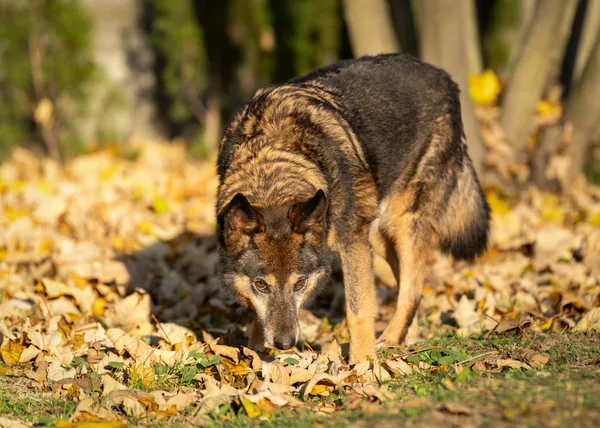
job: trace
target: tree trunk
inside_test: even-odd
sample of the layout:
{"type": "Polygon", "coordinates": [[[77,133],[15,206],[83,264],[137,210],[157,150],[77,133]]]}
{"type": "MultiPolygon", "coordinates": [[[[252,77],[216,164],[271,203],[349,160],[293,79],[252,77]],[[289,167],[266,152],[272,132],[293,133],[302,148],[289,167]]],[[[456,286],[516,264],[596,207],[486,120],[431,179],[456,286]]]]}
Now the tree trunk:
{"type": "Polygon", "coordinates": [[[460,99],[462,110],[462,118],[464,125],[469,154],[478,173],[480,173],[484,155],[484,150],[479,131],[479,125],[475,116],[472,102],[469,96],[468,85],[468,67],[466,33],[465,22],[475,17],[469,12],[466,2],[449,0],[421,0],[419,4],[419,24],[421,40],[421,56],[423,60],[446,70],[459,86],[461,90],[460,99]]]}
{"type": "Polygon", "coordinates": [[[85,141],[94,141],[106,134],[125,140],[129,139],[150,140],[164,137],[164,129],[156,119],[156,107],[154,101],[156,86],[153,70],[154,55],[149,41],[140,24],[144,6],[140,0],[83,0],[82,5],[93,20],[94,36],[93,47],[95,59],[103,71],[105,80],[94,88],[89,104],[94,119],[80,121],[81,132],[85,141]]]}
{"type": "Polygon", "coordinates": [[[589,144],[596,130],[597,125],[600,121],[600,79],[600,32],[597,33],[596,40],[585,68],[582,73],[581,78],[568,101],[566,106],[565,119],[573,125],[573,131],[572,140],[566,151],[566,155],[570,162],[569,178],[574,178],[582,172],[589,144]]]}
{"type": "Polygon", "coordinates": [[[583,71],[592,51],[597,35],[600,30],[600,1],[596,0],[588,0],[587,3],[584,21],[582,34],[578,50],[575,69],[572,81],[577,82],[581,76],[583,71]]]}
{"type": "Polygon", "coordinates": [[[558,191],[576,178],[584,169],[586,157],[589,147],[597,136],[600,120],[600,105],[597,101],[600,97],[600,45],[600,30],[597,35],[595,44],[592,48],[590,57],[580,79],[566,103],[565,108],[564,121],[572,126],[571,140],[563,155],[569,167],[566,171],[553,171],[550,165],[551,159],[560,151],[562,131],[560,126],[552,126],[542,132],[532,165],[533,179],[536,185],[547,190],[558,191]]]}
{"type": "Polygon", "coordinates": [[[483,69],[480,45],[480,38],[476,10],[475,0],[460,0],[465,2],[465,6],[467,19],[464,24],[466,33],[465,34],[466,52],[468,68],[468,72],[471,74],[480,74],[483,69]]]}
{"type": "Polygon", "coordinates": [[[525,148],[532,129],[537,103],[543,94],[549,74],[555,69],[567,42],[571,23],[577,4],[577,0],[540,0],[535,12],[532,24],[504,97],[502,114],[500,120],[510,143],[515,149],[517,155],[523,160],[525,148]]]}
{"type": "Polygon", "coordinates": [[[394,29],[388,5],[386,0],[343,0],[344,12],[344,16],[347,23],[353,54],[356,58],[365,55],[375,55],[381,53],[387,53],[400,52],[400,47],[394,29]]]}

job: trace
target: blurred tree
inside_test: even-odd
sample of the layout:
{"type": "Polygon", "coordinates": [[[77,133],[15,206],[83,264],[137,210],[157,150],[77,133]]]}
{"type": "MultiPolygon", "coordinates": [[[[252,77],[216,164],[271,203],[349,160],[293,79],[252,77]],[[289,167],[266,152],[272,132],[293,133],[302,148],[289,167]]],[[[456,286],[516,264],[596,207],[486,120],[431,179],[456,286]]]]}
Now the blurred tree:
{"type": "Polygon", "coordinates": [[[270,0],[270,4],[274,17],[274,24],[276,39],[276,55],[277,61],[274,82],[280,83],[289,79],[309,72],[316,68],[335,62],[338,58],[338,52],[340,45],[340,31],[341,19],[340,0],[270,0]]]}
{"type": "Polygon", "coordinates": [[[585,162],[585,156],[600,122],[600,30],[596,36],[596,41],[591,50],[589,58],[580,78],[565,106],[565,121],[573,125],[572,139],[566,150],[566,155],[570,164],[569,168],[568,177],[572,179],[582,172],[585,162]]]}
{"type": "Polygon", "coordinates": [[[529,15],[525,16],[526,10],[523,6],[526,4],[533,5],[536,0],[498,0],[492,3],[488,3],[487,7],[491,9],[488,17],[489,21],[489,26],[483,38],[483,47],[487,65],[501,75],[507,75],[511,62],[519,49],[519,43],[522,38],[522,34],[529,25],[529,15]]]}
{"type": "Polygon", "coordinates": [[[469,74],[478,74],[483,71],[483,67],[479,32],[477,19],[476,4],[475,0],[464,0],[466,9],[465,14],[468,18],[465,22],[465,41],[466,45],[467,67],[469,74]]]}
{"type": "Polygon", "coordinates": [[[526,148],[534,122],[537,103],[541,98],[546,87],[551,73],[555,72],[567,42],[570,32],[571,24],[577,4],[577,0],[540,0],[538,4],[524,43],[505,92],[502,107],[501,123],[509,140],[517,155],[522,161],[526,159],[526,148]]]}
{"type": "Polygon", "coordinates": [[[85,100],[97,76],[97,69],[94,64],[91,47],[91,23],[76,0],[38,0],[20,1],[0,0],[0,98],[0,150],[6,150],[10,145],[23,142],[33,137],[42,142],[50,156],[57,160],[61,159],[64,151],[72,151],[81,144],[73,122],[77,120],[73,113],[84,114],[86,105],[85,100]],[[71,114],[64,114],[67,109],[71,114]]]}
{"type": "Polygon", "coordinates": [[[418,57],[419,53],[418,39],[417,37],[418,33],[416,26],[414,13],[413,2],[405,0],[389,0],[390,9],[396,34],[399,41],[399,46],[402,51],[418,57]]]}
{"type": "Polygon", "coordinates": [[[423,60],[446,70],[458,84],[461,90],[460,102],[462,106],[463,120],[469,153],[477,170],[480,172],[484,154],[484,149],[479,132],[479,128],[468,89],[468,66],[466,21],[476,19],[465,1],[456,2],[451,0],[421,0],[418,4],[418,16],[420,32],[420,46],[421,56],[423,60]]]}
{"type": "Polygon", "coordinates": [[[196,19],[194,11],[189,0],[156,0],[150,3],[151,27],[151,36],[158,55],[159,84],[162,90],[162,95],[166,98],[162,104],[168,108],[164,112],[175,127],[180,128],[191,122],[203,124],[205,120],[206,110],[203,99],[204,92],[209,83],[208,70],[208,61],[204,44],[204,36],[203,31],[196,19]]]}
{"type": "Polygon", "coordinates": [[[155,65],[155,57],[151,41],[140,24],[145,16],[142,2],[138,0],[79,0],[78,3],[92,22],[92,54],[101,76],[86,98],[86,104],[89,111],[89,117],[81,117],[74,112],[65,114],[76,117],[77,127],[87,147],[127,141],[132,138],[141,141],[163,137],[162,123],[156,119],[157,105],[155,101],[156,88],[155,65]]]}
{"type": "Polygon", "coordinates": [[[228,32],[233,43],[241,52],[241,60],[239,68],[239,81],[244,98],[250,96],[258,87],[270,84],[272,79],[274,59],[275,39],[274,30],[272,24],[272,14],[267,0],[237,0],[230,6],[230,23],[228,32]]]}
{"type": "Polygon", "coordinates": [[[582,35],[577,52],[577,58],[573,78],[574,82],[578,81],[589,58],[595,43],[597,35],[600,30],[600,1],[596,0],[584,0],[586,10],[585,15],[582,35]]]}
{"type": "Polygon", "coordinates": [[[400,48],[394,28],[389,8],[386,0],[344,0],[344,14],[347,24],[353,52],[355,57],[359,57],[365,55],[375,55],[381,53],[386,53],[399,52],[400,48]]]}

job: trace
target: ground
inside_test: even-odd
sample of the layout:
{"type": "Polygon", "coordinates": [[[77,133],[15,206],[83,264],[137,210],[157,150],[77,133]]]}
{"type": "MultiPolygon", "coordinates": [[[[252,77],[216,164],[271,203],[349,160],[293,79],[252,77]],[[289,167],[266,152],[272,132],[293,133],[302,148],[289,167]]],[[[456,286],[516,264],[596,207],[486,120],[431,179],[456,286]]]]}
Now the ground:
{"type": "MultiPolygon", "coordinates": [[[[312,426],[319,424],[330,426],[346,426],[351,423],[361,426],[374,422],[381,426],[396,426],[400,422],[406,426],[442,423],[452,426],[510,426],[518,425],[539,426],[598,426],[600,422],[600,335],[596,333],[562,333],[540,334],[525,338],[520,332],[511,332],[485,339],[459,339],[455,337],[440,337],[421,344],[412,351],[406,346],[400,351],[435,364],[427,370],[385,382],[385,386],[394,396],[383,403],[365,402],[353,410],[343,410],[348,401],[343,393],[312,400],[316,402],[332,402],[342,410],[326,415],[319,415],[310,409],[297,409],[251,419],[243,409],[227,404],[200,422],[207,425],[232,426],[312,426]],[[486,355],[517,357],[522,355],[524,349],[549,355],[548,363],[538,369],[510,368],[478,371],[467,368],[459,375],[452,365],[439,365],[439,361],[431,361],[431,351],[439,351],[440,355],[459,353],[473,362],[484,360],[486,355]],[[418,354],[417,349],[429,349],[418,354]]],[[[24,382],[0,376],[0,415],[49,427],[61,420],[69,420],[77,405],[73,401],[52,399],[30,389],[24,382]]],[[[135,421],[145,426],[172,426],[195,422],[192,414],[179,414],[166,418],[157,418],[150,415],[135,421]]]]}
{"type": "MultiPolygon", "coordinates": [[[[246,349],[248,313],[222,291],[215,274],[214,198],[217,182],[212,161],[189,160],[182,145],[145,144],[124,154],[114,147],[75,158],[63,167],[20,148],[0,168],[0,393],[0,427],[8,424],[74,426],[159,426],[194,425],[335,426],[381,424],[431,425],[437,421],[454,425],[598,426],[600,417],[600,189],[584,181],[572,183],[568,194],[558,196],[529,188],[514,194],[486,179],[484,183],[493,214],[490,250],[473,263],[456,263],[432,250],[419,314],[420,340],[409,346],[381,349],[378,358],[348,367],[346,354],[348,334],[344,317],[344,297],[340,272],[336,268],[331,285],[301,314],[302,339],[297,348],[285,352],[246,349]]],[[[381,331],[392,313],[397,292],[388,265],[376,258],[379,308],[376,327],[381,331]]]]}

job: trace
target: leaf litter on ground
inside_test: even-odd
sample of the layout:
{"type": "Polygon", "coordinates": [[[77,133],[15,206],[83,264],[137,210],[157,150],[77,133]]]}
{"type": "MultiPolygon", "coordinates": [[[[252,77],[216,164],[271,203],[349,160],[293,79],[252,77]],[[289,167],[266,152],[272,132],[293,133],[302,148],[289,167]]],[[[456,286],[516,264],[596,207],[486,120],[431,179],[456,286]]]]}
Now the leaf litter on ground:
{"type": "MultiPolygon", "coordinates": [[[[214,206],[217,181],[212,162],[189,159],[182,144],[143,144],[137,161],[124,160],[108,149],[75,158],[63,167],[20,148],[0,168],[0,332],[0,375],[26,379],[30,386],[58,398],[79,403],[69,423],[96,421],[117,424],[151,414],[160,419],[185,411],[198,423],[223,406],[234,406],[250,417],[263,418],[285,408],[309,408],[321,415],[394,398],[387,385],[391,380],[418,373],[453,369],[459,381],[473,370],[540,369],[550,361],[546,354],[525,350],[517,357],[494,352],[473,356],[456,350],[404,346],[382,350],[379,358],[349,366],[341,345],[349,341],[343,308],[343,291],[338,268],[331,286],[301,315],[303,336],[298,347],[284,352],[262,348],[254,351],[245,347],[247,314],[221,289],[215,273],[216,253],[214,206]]],[[[492,211],[491,248],[473,264],[453,261],[433,253],[418,316],[423,339],[441,330],[463,336],[574,330],[600,330],[600,189],[584,182],[573,183],[570,194],[558,197],[531,188],[514,196],[497,186],[497,181],[484,180],[492,211]]],[[[387,266],[376,259],[380,308],[376,319],[380,331],[395,309],[396,291],[387,266]]],[[[448,402],[442,411],[468,415],[469,408],[448,402]]],[[[450,380],[444,385],[450,390],[455,386],[450,380]]]]}

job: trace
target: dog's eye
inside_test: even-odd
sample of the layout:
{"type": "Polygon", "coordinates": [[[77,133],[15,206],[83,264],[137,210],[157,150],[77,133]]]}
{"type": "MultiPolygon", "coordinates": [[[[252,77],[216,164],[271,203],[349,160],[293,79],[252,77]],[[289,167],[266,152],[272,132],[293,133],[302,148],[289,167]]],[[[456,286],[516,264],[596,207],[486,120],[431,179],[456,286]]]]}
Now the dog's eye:
{"type": "Polygon", "coordinates": [[[301,278],[295,283],[294,287],[294,291],[297,292],[302,290],[305,286],[307,281],[306,278],[301,278]]]}
{"type": "Polygon", "coordinates": [[[254,287],[259,291],[263,293],[268,293],[269,291],[269,287],[267,283],[265,281],[261,280],[255,280],[254,283],[254,287]]]}

